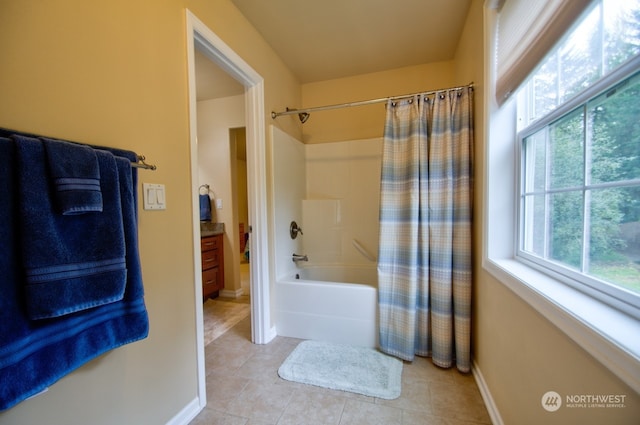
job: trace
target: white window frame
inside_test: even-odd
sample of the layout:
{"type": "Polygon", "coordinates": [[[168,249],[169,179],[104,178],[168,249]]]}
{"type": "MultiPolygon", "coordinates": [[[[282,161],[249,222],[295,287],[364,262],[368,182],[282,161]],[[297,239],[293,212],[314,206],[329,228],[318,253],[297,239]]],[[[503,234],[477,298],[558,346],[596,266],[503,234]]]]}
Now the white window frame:
{"type": "MultiPolygon", "coordinates": [[[[640,320],[640,297],[618,287],[601,282],[596,279],[578,272],[575,272],[564,266],[532,254],[522,249],[523,227],[518,224],[518,230],[517,234],[519,242],[516,243],[516,258],[545,273],[551,274],[557,279],[619,310],[640,320]]],[[[555,121],[571,113],[602,93],[614,87],[640,70],[640,56],[637,56],[628,62],[605,76],[578,95],[555,109],[518,133],[517,137],[516,154],[518,158],[516,176],[522,176],[523,170],[523,139],[545,128],[555,121]]],[[[518,189],[517,216],[520,222],[524,220],[523,206],[521,201],[524,189],[519,178],[518,189]]]]}
{"type": "Polygon", "coordinates": [[[487,119],[484,137],[485,141],[483,198],[484,202],[483,223],[483,245],[482,268],[489,273],[562,331],[635,391],[640,391],[640,320],[618,309],[568,285],[552,273],[545,273],[516,258],[517,241],[518,187],[518,158],[516,139],[516,100],[510,99],[499,108],[494,95],[495,89],[495,33],[497,14],[495,10],[485,9],[485,74],[484,85],[486,92],[483,105],[487,119]]]}

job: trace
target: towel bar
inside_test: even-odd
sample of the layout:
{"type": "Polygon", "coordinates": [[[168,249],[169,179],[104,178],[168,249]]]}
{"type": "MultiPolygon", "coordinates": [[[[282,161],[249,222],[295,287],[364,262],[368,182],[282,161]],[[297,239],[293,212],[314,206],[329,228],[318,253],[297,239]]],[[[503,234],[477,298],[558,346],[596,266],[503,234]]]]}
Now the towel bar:
{"type": "Polygon", "coordinates": [[[138,162],[136,163],[132,163],[132,167],[146,169],[152,170],[156,170],[157,169],[156,165],[146,163],[145,160],[146,159],[144,155],[139,155],[137,156],[138,162]]]}

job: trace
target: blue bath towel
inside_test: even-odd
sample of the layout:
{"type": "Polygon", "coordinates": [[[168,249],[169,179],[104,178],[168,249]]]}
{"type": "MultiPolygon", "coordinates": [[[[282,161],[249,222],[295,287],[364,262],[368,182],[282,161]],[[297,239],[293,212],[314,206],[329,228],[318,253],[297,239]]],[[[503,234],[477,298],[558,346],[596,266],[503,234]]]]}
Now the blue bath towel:
{"type": "Polygon", "coordinates": [[[135,153],[111,149],[116,158],[120,186],[118,190],[121,203],[126,251],[127,280],[123,296],[121,300],[58,317],[44,320],[30,320],[26,308],[21,240],[23,227],[19,225],[20,213],[19,187],[16,159],[16,143],[1,135],[6,134],[0,128],[0,242],[0,324],[0,410],[5,410],[52,385],[61,378],[84,364],[108,351],[144,338],[148,335],[148,318],[143,296],[143,285],[138,250],[136,213],[137,209],[136,170],[131,168],[130,163],[136,161],[135,153]]]}
{"type": "Polygon", "coordinates": [[[212,217],[211,208],[211,202],[210,198],[208,194],[200,194],[199,197],[200,217],[200,221],[211,221],[212,217]]]}
{"type": "Polygon", "coordinates": [[[125,246],[118,173],[115,158],[109,151],[93,150],[100,170],[104,211],[67,216],[56,214],[50,194],[52,190],[47,171],[47,160],[43,142],[36,138],[14,135],[13,139],[16,143],[23,263],[26,275],[25,290],[27,310],[31,319],[44,319],[63,315],[119,300],[123,297],[126,277],[125,246]]]}
{"type": "Polygon", "coordinates": [[[44,144],[48,167],[53,186],[53,195],[57,209],[62,215],[70,215],[83,214],[89,212],[101,212],[103,208],[103,202],[100,184],[100,170],[95,150],[88,146],[45,138],[40,138],[44,144]]]}

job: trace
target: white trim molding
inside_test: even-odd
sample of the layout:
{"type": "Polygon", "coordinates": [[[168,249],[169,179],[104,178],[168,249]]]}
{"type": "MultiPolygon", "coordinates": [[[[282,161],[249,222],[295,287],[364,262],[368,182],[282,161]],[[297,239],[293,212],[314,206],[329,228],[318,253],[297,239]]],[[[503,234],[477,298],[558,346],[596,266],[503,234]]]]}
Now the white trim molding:
{"type": "Polygon", "coordinates": [[[231,298],[236,299],[240,297],[244,292],[242,288],[241,288],[234,290],[223,289],[219,292],[220,297],[231,298]]]}
{"type": "Polygon", "coordinates": [[[504,425],[504,422],[495,403],[488,386],[475,359],[473,358],[471,371],[478,387],[493,425],[504,425]]]}
{"type": "Polygon", "coordinates": [[[170,419],[165,425],[187,425],[199,414],[202,409],[199,398],[197,397],[192,400],[179,412],[170,419]]]}
{"type": "Polygon", "coordinates": [[[268,253],[267,188],[264,98],[264,79],[188,9],[185,9],[189,99],[190,157],[191,162],[193,242],[195,283],[196,343],[198,384],[197,395],[200,411],[206,404],[206,379],[203,328],[203,321],[198,193],[197,144],[197,107],[195,83],[195,48],[245,86],[247,134],[248,194],[250,208],[249,217],[252,229],[252,259],[250,266],[252,341],[257,344],[265,344],[275,337],[275,333],[270,326],[269,259],[268,253]]]}

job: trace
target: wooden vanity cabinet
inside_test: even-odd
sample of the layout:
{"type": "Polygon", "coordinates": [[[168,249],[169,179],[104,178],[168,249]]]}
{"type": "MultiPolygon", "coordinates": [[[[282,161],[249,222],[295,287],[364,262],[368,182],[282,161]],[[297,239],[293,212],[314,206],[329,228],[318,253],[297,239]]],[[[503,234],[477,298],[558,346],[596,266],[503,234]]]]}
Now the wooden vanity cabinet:
{"type": "Polygon", "coordinates": [[[202,278],[203,300],[217,296],[220,290],[224,289],[224,267],[223,244],[223,234],[201,237],[202,278]]]}

